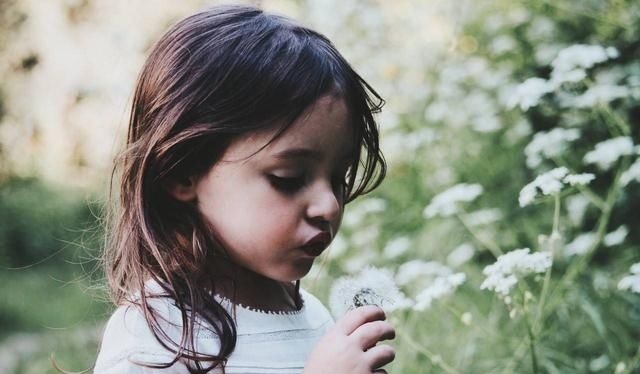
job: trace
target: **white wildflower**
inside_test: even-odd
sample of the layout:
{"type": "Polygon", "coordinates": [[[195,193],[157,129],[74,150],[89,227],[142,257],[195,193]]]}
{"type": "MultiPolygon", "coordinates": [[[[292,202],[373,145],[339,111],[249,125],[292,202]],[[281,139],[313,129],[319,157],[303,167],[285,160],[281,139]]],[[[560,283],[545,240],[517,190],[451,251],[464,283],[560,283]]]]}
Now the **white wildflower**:
{"type": "Polygon", "coordinates": [[[564,74],[578,68],[586,69],[590,68],[596,64],[604,62],[610,59],[617,58],[619,54],[615,48],[611,47],[606,48],[598,45],[591,45],[577,44],[568,47],[560,51],[555,59],[551,63],[553,70],[552,75],[564,74]]]}
{"type": "Polygon", "coordinates": [[[419,278],[428,279],[440,276],[446,276],[452,274],[453,272],[450,268],[437,262],[433,261],[412,260],[402,264],[398,269],[396,274],[395,281],[402,286],[410,283],[419,278]]]}
{"type": "Polygon", "coordinates": [[[491,209],[484,209],[480,210],[470,213],[466,214],[465,219],[468,225],[473,226],[486,225],[497,221],[503,218],[502,212],[496,208],[491,209]]]}
{"type": "Polygon", "coordinates": [[[559,167],[537,176],[535,180],[525,186],[520,192],[519,199],[520,206],[523,207],[531,203],[536,198],[539,189],[543,195],[551,195],[560,192],[563,186],[562,179],[567,176],[569,170],[564,167],[559,167]]]}
{"type": "Polygon", "coordinates": [[[618,362],[615,368],[614,374],[622,374],[626,372],[626,365],[623,361],[619,361],[621,362],[618,362]]]}
{"type": "Polygon", "coordinates": [[[624,186],[628,185],[629,183],[633,181],[640,182],[640,158],[638,158],[621,176],[620,179],[620,183],[624,186]]]}
{"type": "Polygon", "coordinates": [[[428,309],[435,300],[442,298],[453,293],[466,279],[466,275],[463,273],[457,273],[448,275],[436,277],[431,284],[422,291],[416,296],[416,303],[413,307],[414,310],[421,311],[428,309]]]}
{"type": "Polygon", "coordinates": [[[595,179],[595,175],[590,173],[584,173],[580,174],[574,174],[568,175],[562,180],[566,183],[567,183],[572,186],[579,185],[586,185],[590,183],[591,181],[595,179]]]}
{"type": "Polygon", "coordinates": [[[392,259],[397,257],[403,254],[411,247],[411,241],[407,236],[397,237],[397,238],[393,239],[387,243],[383,250],[384,257],[388,259],[392,259]]]}
{"type": "Polygon", "coordinates": [[[586,233],[583,233],[575,237],[573,241],[569,243],[565,246],[564,255],[568,257],[575,255],[582,255],[588,252],[590,248],[594,245],[597,238],[597,234],[590,232],[586,233]]]}
{"type": "Polygon", "coordinates": [[[605,170],[609,169],[621,156],[634,154],[634,147],[632,139],[629,137],[625,136],[623,137],[618,137],[606,140],[596,144],[594,150],[591,151],[584,155],[584,162],[591,164],[597,164],[600,169],[605,170]]]}
{"type": "Polygon", "coordinates": [[[376,198],[369,198],[364,200],[363,200],[346,212],[343,220],[343,224],[350,227],[354,227],[362,223],[365,217],[370,214],[383,212],[387,209],[387,204],[384,199],[376,198]]]}
{"type": "Polygon", "coordinates": [[[470,243],[463,243],[457,247],[448,255],[446,260],[448,265],[454,267],[458,267],[462,265],[472,259],[476,251],[475,247],[470,243]]]}
{"type": "Polygon", "coordinates": [[[535,199],[539,192],[543,195],[551,195],[558,194],[567,183],[572,186],[577,185],[585,185],[596,177],[592,174],[588,173],[578,174],[568,174],[568,169],[564,167],[559,167],[537,176],[535,180],[524,186],[519,195],[519,202],[521,207],[531,204],[535,199]]]}
{"type": "Polygon", "coordinates": [[[585,70],[580,68],[576,68],[566,72],[556,71],[552,71],[551,77],[550,81],[554,88],[560,87],[564,83],[572,83],[579,82],[586,78],[587,75],[585,70]]]}
{"type": "Polygon", "coordinates": [[[589,364],[589,370],[593,372],[597,372],[605,369],[606,368],[610,365],[610,361],[609,357],[605,354],[603,354],[603,355],[591,360],[589,364]]]}
{"type": "Polygon", "coordinates": [[[542,252],[530,253],[530,248],[523,248],[514,250],[498,257],[495,263],[484,268],[483,272],[487,277],[480,287],[482,289],[488,289],[495,292],[502,297],[508,296],[511,290],[517,283],[519,277],[534,273],[543,273],[552,266],[551,252],[542,252]]]}
{"type": "Polygon", "coordinates": [[[578,108],[588,108],[593,107],[599,104],[605,104],[620,98],[630,97],[632,91],[628,88],[629,87],[609,84],[600,84],[602,85],[597,85],[590,88],[585,92],[571,101],[571,106],[578,108]]]}
{"type": "Polygon", "coordinates": [[[619,281],[618,286],[618,290],[628,290],[632,292],[640,294],[640,263],[636,263],[631,266],[630,270],[630,274],[625,276],[619,281]]]}
{"type": "Polygon", "coordinates": [[[590,202],[588,198],[581,194],[576,194],[566,198],[565,203],[569,219],[576,226],[580,224],[588,206],[590,202]]]}
{"type": "Polygon", "coordinates": [[[538,167],[542,162],[544,158],[549,159],[559,156],[567,149],[567,143],[576,140],[580,137],[580,131],[576,129],[555,128],[547,132],[540,132],[535,134],[532,140],[525,148],[526,162],[528,167],[533,168],[538,167]]]}
{"type": "Polygon", "coordinates": [[[482,185],[476,184],[472,184],[460,183],[442,192],[434,197],[428,206],[424,210],[422,215],[426,218],[431,218],[437,216],[450,216],[459,212],[459,203],[464,202],[469,202],[475,200],[483,191],[482,185]]]}
{"type": "Polygon", "coordinates": [[[460,319],[463,324],[468,326],[471,325],[473,318],[472,314],[470,312],[466,312],[461,315],[460,319]]]}
{"type": "Polygon", "coordinates": [[[371,267],[367,267],[354,277],[342,277],[335,281],[330,290],[329,305],[334,317],[339,318],[351,309],[366,305],[376,305],[387,311],[408,307],[409,300],[397,287],[389,270],[371,267]]]}
{"type": "Polygon", "coordinates": [[[625,239],[629,232],[628,228],[624,225],[621,225],[615,230],[605,235],[603,239],[603,244],[609,247],[618,245],[623,243],[625,239]]]}
{"type": "Polygon", "coordinates": [[[544,79],[535,77],[526,80],[515,88],[507,102],[508,107],[513,108],[518,105],[522,111],[527,111],[529,108],[537,106],[541,98],[546,94],[552,92],[554,88],[552,84],[544,79]]]}

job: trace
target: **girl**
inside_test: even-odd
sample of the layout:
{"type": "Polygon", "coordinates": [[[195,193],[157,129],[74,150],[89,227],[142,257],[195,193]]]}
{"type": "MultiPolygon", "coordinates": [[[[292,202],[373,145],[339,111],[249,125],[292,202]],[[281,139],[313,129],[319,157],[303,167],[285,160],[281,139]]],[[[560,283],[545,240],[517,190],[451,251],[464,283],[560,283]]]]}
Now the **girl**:
{"type": "Polygon", "coordinates": [[[393,348],[377,342],[395,337],[393,327],[384,320],[384,313],[376,305],[356,308],[334,323],[326,308],[313,296],[299,287],[300,281],[334,237],[339,228],[345,204],[377,187],[385,176],[386,165],[379,148],[377,126],[371,114],[381,109],[383,101],[351,67],[325,37],[286,18],[250,7],[230,6],[209,9],[178,22],[154,46],[139,77],[132,105],[126,152],[122,155],[119,205],[105,253],[106,273],[117,308],[107,324],[94,373],[360,373],[385,372],[380,368],[394,359],[393,348]]]}

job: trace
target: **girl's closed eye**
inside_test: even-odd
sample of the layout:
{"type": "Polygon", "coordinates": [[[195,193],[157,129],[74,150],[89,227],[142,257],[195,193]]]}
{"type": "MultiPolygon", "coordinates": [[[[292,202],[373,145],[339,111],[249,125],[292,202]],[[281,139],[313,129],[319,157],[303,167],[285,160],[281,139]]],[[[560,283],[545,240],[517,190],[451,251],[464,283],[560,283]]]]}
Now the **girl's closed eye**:
{"type": "Polygon", "coordinates": [[[273,175],[269,175],[269,179],[272,185],[277,189],[284,192],[290,193],[295,192],[304,186],[305,182],[305,178],[304,175],[300,176],[290,176],[292,177],[275,175],[271,174],[273,175]]]}

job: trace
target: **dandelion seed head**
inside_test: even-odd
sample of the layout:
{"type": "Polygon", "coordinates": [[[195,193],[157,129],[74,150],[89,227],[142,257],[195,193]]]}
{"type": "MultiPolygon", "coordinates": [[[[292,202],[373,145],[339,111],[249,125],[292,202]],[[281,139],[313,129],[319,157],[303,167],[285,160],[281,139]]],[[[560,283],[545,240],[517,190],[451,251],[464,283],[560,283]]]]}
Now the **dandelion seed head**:
{"type": "Polygon", "coordinates": [[[389,270],[372,267],[367,267],[361,271],[358,275],[351,277],[342,277],[335,281],[331,287],[329,299],[329,305],[333,315],[337,318],[339,318],[350,310],[365,305],[377,305],[386,311],[390,311],[408,307],[410,300],[398,289],[393,280],[392,274],[389,270]]]}

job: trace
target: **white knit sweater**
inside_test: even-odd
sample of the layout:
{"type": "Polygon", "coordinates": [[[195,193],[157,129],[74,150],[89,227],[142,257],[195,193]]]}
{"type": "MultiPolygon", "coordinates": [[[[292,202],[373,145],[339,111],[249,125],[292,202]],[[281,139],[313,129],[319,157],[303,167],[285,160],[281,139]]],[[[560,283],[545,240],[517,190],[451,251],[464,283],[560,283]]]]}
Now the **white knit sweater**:
{"type": "MultiPolygon", "coordinates": [[[[235,349],[229,358],[225,369],[228,374],[298,374],[302,372],[308,355],[316,343],[334,322],[328,311],[317,298],[301,288],[300,293],[303,300],[303,306],[299,311],[278,313],[259,311],[236,305],[237,344],[235,349]]],[[[149,363],[166,363],[172,360],[173,354],[159,343],[151,332],[141,310],[132,305],[124,305],[117,308],[106,325],[101,347],[94,370],[94,374],[134,374],[151,373],[178,374],[189,373],[183,360],[166,369],[157,369],[136,365],[133,361],[149,363]]],[[[159,321],[162,327],[174,341],[180,342],[181,315],[178,308],[167,298],[148,299],[150,303],[166,321],[159,321]]],[[[219,338],[207,329],[201,327],[196,329],[196,347],[199,353],[218,354],[219,338]]],[[[232,314],[232,304],[226,299],[218,298],[222,305],[232,314]]],[[[159,290],[159,286],[151,284],[151,288],[159,290]]]]}

